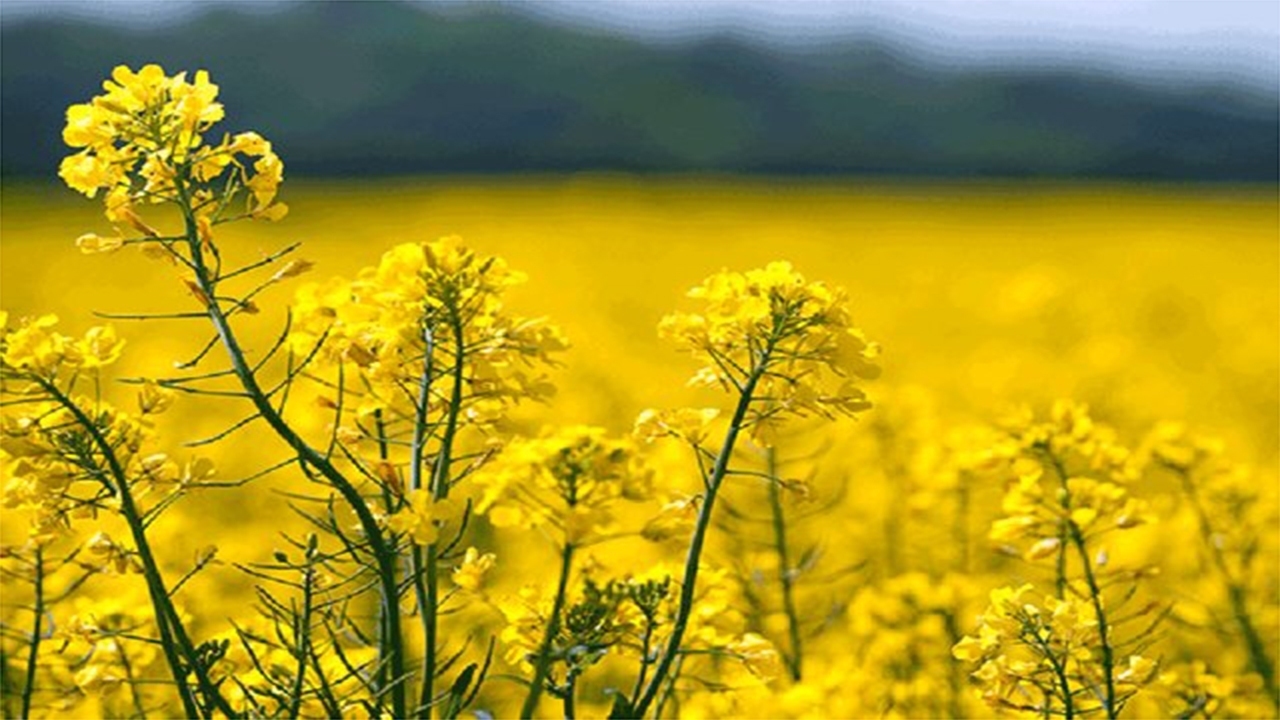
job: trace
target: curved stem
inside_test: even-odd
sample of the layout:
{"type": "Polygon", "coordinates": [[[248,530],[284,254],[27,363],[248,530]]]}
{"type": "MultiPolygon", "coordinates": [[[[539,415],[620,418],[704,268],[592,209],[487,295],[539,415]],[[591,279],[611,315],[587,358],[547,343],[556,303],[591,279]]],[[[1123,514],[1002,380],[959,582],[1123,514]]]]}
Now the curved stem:
{"type": "Polygon", "coordinates": [[[528,692],[522,706],[520,717],[524,720],[532,718],[535,712],[548,675],[551,662],[551,649],[555,639],[559,632],[559,623],[566,597],[568,580],[570,575],[574,546],[567,542],[561,552],[561,566],[557,590],[550,617],[535,662],[535,672],[528,692]]]}
{"type": "Polygon", "coordinates": [[[211,712],[200,713],[186,681],[187,669],[194,673],[202,693],[210,706],[215,706],[230,717],[237,716],[210,679],[207,670],[199,660],[194,647],[173,606],[145,531],[146,527],[134,501],[126,473],[113,448],[97,426],[76,403],[49,380],[37,379],[41,388],[70,413],[81,427],[88,433],[101,454],[114,481],[120,504],[120,511],[128,526],[143,569],[163,650],[188,717],[209,717],[211,712]],[[188,668],[183,667],[182,660],[177,654],[180,649],[187,662],[188,668]]]}
{"type": "MultiPolygon", "coordinates": [[[[453,446],[457,431],[461,404],[464,374],[465,342],[462,319],[458,316],[457,309],[453,308],[451,314],[451,328],[455,345],[453,363],[450,369],[452,381],[449,404],[446,410],[445,426],[431,481],[432,500],[438,501],[447,498],[450,487],[450,476],[453,446]]],[[[435,542],[427,547],[425,593],[426,612],[423,616],[425,646],[424,651],[423,674],[419,707],[429,708],[433,698],[436,669],[436,650],[438,635],[439,582],[438,575],[439,548],[435,542]]],[[[424,380],[420,402],[421,413],[418,431],[424,429],[427,384],[424,380]]],[[[428,359],[424,361],[424,371],[429,373],[431,354],[434,348],[434,337],[427,344],[428,359]]],[[[420,465],[415,460],[415,470],[420,465]]]]}
{"type": "Polygon", "coordinates": [[[1267,652],[1266,647],[1255,626],[1247,605],[1247,594],[1242,583],[1233,576],[1222,549],[1214,540],[1215,533],[1208,513],[1201,501],[1189,472],[1179,468],[1176,473],[1180,478],[1183,491],[1188,497],[1196,513],[1203,543],[1208,547],[1215,566],[1226,584],[1233,617],[1240,631],[1248,652],[1252,669],[1263,678],[1264,688],[1273,706],[1280,709],[1280,690],[1277,686],[1274,666],[1267,652]]]}
{"type": "Polygon", "coordinates": [[[356,515],[374,556],[378,576],[381,611],[385,620],[386,630],[379,649],[380,661],[386,662],[390,670],[389,687],[394,717],[407,717],[407,696],[405,685],[405,665],[399,607],[399,588],[396,579],[396,550],[388,544],[379,523],[357,488],[323,455],[307,443],[285,420],[272,404],[258,382],[254,371],[247,362],[243,351],[226,315],[216,300],[216,280],[206,266],[194,215],[191,209],[184,180],[179,178],[178,187],[185,219],[187,239],[198,286],[207,299],[206,309],[220,341],[227,353],[234,374],[257,411],[277,435],[289,445],[301,461],[314,468],[336,489],[356,515]]]}
{"type": "Polygon", "coordinates": [[[752,401],[755,387],[767,366],[767,355],[752,371],[743,386],[736,409],[707,483],[706,493],[698,514],[686,559],[678,609],[673,624],[672,631],[653,674],[634,711],[636,717],[642,717],[656,697],[679,651],[693,608],[698,573],[703,545],[710,526],[716,497],[726,474],[732,453],[752,401]]]}
{"type": "MultiPolygon", "coordinates": [[[[433,542],[429,548],[424,573],[424,562],[421,548],[414,544],[410,551],[410,565],[419,618],[422,624],[424,651],[421,670],[422,678],[416,714],[421,717],[430,717],[430,705],[434,693],[436,612],[436,547],[433,542]]],[[[423,329],[425,349],[415,408],[415,419],[410,450],[410,490],[421,491],[427,426],[428,405],[433,371],[434,337],[430,327],[423,329]]]]}

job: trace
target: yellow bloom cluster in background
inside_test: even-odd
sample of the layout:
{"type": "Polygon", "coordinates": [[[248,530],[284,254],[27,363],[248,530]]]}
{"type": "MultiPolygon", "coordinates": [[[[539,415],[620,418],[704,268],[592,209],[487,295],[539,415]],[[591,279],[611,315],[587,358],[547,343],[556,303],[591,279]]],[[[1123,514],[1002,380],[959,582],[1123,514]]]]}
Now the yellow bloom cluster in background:
{"type": "Polygon", "coordinates": [[[62,180],[90,198],[101,192],[114,235],[85,235],[92,211],[45,188],[5,188],[1,427],[4,716],[569,717],[1276,717],[1280,626],[1280,386],[1280,261],[1273,196],[1248,189],[1036,189],[1011,197],[989,190],[578,180],[475,185],[401,181],[295,188],[288,224],[231,223],[283,217],[281,159],[252,131],[206,143],[225,114],[206,72],[171,75],[155,66],[116,69],[100,96],[68,110],[62,180]],[[92,326],[90,310],[104,311],[113,324],[92,326]]]}

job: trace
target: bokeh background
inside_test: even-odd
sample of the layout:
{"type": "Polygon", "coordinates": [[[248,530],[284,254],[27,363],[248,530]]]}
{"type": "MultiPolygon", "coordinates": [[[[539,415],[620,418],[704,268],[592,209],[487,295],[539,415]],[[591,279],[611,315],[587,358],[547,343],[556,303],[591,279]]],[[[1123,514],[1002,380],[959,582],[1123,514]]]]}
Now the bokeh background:
{"type": "MultiPolygon", "coordinates": [[[[246,262],[299,239],[318,279],[353,275],[394,244],[455,234],[531,276],[510,298],[513,313],[550,316],[573,342],[550,404],[521,410],[512,427],[534,433],[542,423],[593,423],[624,433],[642,408],[716,405],[718,394],[684,387],[691,364],[656,337],[654,327],[692,285],[723,267],[741,270],[788,258],[806,275],[849,288],[856,323],[884,346],[884,376],[867,388],[876,409],[834,432],[843,444],[814,463],[815,493],[855,488],[813,532],[835,563],[859,564],[858,591],[905,572],[938,572],[949,542],[926,498],[934,455],[951,428],[1065,396],[1086,402],[1132,446],[1161,418],[1225,438],[1232,458],[1254,465],[1267,508],[1275,508],[1280,417],[1280,3],[1111,1],[641,2],[35,2],[0,0],[0,305],[16,316],[56,311],[69,333],[93,324],[92,313],[191,310],[193,301],[173,275],[137,253],[83,256],[72,241],[84,232],[108,232],[100,207],[64,187],[56,179],[65,107],[95,95],[114,65],[159,62],[168,71],[207,69],[222,90],[227,132],[255,129],[273,142],[285,165],[289,217],[277,224],[239,223],[218,234],[226,253],[246,262]]],[[[248,583],[229,563],[261,560],[273,541],[262,529],[298,531],[275,491],[299,480],[277,476],[235,493],[204,493],[158,528],[172,575],[180,574],[197,544],[216,543],[226,564],[200,575],[191,586],[208,633],[238,611],[248,583]]],[[[208,448],[184,449],[181,442],[216,433],[244,415],[243,408],[196,400],[175,405],[161,440],[175,455],[213,454],[223,478],[243,477],[288,455],[261,432],[208,448]]],[[[203,326],[117,322],[130,347],[119,374],[168,375],[208,339],[203,326]]],[[[1133,540],[1126,554],[1170,564],[1163,590],[1180,601],[1213,598],[1192,551],[1169,559],[1168,538],[1194,535],[1190,516],[1166,502],[1170,520],[1133,540]]],[[[504,536],[493,542],[502,559],[494,590],[513,592],[554,559],[542,545],[504,536]]],[[[970,527],[983,592],[1026,570],[988,557],[985,525],[1000,507],[992,484],[970,527]]],[[[241,328],[253,353],[270,346],[293,290],[279,287],[241,328]]],[[[1278,637],[1280,589],[1272,566],[1257,581],[1265,634],[1278,637]]],[[[612,561],[623,567],[677,551],[620,544],[612,561]]],[[[826,651],[848,656],[844,620],[835,620],[826,651]]],[[[1203,655],[1229,671],[1244,659],[1217,645],[1203,655]]],[[[729,566],[743,553],[723,543],[709,551],[709,562],[729,566]]],[[[1263,558],[1276,558],[1274,515],[1268,515],[1263,558]]],[[[930,661],[958,673],[944,643],[930,661]]],[[[868,694],[890,684],[867,674],[868,694]]]]}

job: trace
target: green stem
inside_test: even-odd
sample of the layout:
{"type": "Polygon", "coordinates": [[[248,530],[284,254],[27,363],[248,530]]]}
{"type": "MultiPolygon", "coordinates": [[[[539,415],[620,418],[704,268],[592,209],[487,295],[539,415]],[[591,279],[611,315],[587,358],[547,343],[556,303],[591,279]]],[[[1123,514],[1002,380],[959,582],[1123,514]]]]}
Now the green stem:
{"type": "Polygon", "coordinates": [[[1249,656],[1252,669],[1263,678],[1264,688],[1273,706],[1280,708],[1280,690],[1277,686],[1274,666],[1249,612],[1245,587],[1233,576],[1222,548],[1214,541],[1215,533],[1207,511],[1202,504],[1189,472],[1179,468],[1176,472],[1180,477],[1183,490],[1190,500],[1196,513],[1203,543],[1209,548],[1212,559],[1227,586],[1228,596],[1234,620],[1239,628],[1249,656]]]}
{"type": "Polygon", "coordinates": [[[748,377],[741,390],[738,403],[707,483],[705,496],[699,510],[686,559],[679,603],[671,634],[640,702],[633,708],[636,717],[642,717],[657,696],[679,651],[693,608],[698,573],[702,550],[711,522],[716,496],[726,475],[735,444],[744,424],[755,388],[767,365],[767,352],[748,377]]]}
{"type": "Polygon", "coordinates": [[[520,713],[521,720],[527,720],[533,717],[551,665],[551,650],[555,639],[559,632],[559,623],[566,597],[568,580],[570,575],[574,546],[567,542],[561,552],[561,566],[556,595],[542,642],[535,660],[535,669],[534,676],[520,713]]]}
{"type": "Polygon", "coordinates": [[[1066,470],[1062,463],[1052,451],[1046,448],[1044,451],[1060,483],[1062,498],[1063,519],[1059,521],[1058,543],[1055,570],[1055,585],[1056,597],[1060,600],[1065,599],[1068,585],[1067,570],[1067,556],[1068,550],[1071,501],[1066,470]]]}
{"type": "Polygon", "coordinates": [[[114,481],[120,504],[120,512],[128,526],[141,563],[163,649],[186,713],[188,717],[211,717],[210,711],[201,713],[186,681],[186,670],[178,654],[179,650],[196,677],[202,693],[210,707],[215,706],[231,717],[237,716],[211,681],[182,625],[165,584],[146,535],[145,525],[134,501],[127,476],[113,448],[92,419],[51,381],[37,379],[42,389],[71,414],[79,425],[88,433],[101,454],[114,481]]]}
{"type": "Polygon", "coordinates": [[[34,615],[32,633],[27,662],[25,681],[22,694],[22,711],[19,717],[25,718],[30,717],[31,703],[35,687],[39,650],[42,641],[44,612],[44,563],[42,546],[37,545],[35,550],[33,587],[34,587],[33,611],[34,615]]]}
{"type": "Polygon", "coordinates": [[[784,510],[781,499],[780,483],[777,474],[776,452],[772,447],[766,450],[769,497],[771,507],[775,549],[778,556],[780,581],[784,611],[787,617],[791,652],[784,657],[793,680],[800,681],[802,674],[802,641],[800,623],[794,596],[794,577],[789,556],[784,510]]]}
{"type": "Polygon", "coordinates": [[[570,673],[567,679],[563,699],[563,706],[564,720],[573,720],[576,716],[575,702],[577,677],[574,673],[570,673]]]}
{"type": "MultiPolygon", "coordinates": [[[[1075,714],[1074,710],[1073,695],[1065,667],[1044,638],[1043,639],[1037,630],[1033,635],[1045,658],[1049,663],[1062,690],[1062,696],[1064,708],[1063,713],[1064,720],[1073,720],[1075,714]]],[[[1046,717],[1051,713],[1047,697],[1045,712],[1046,717]]]]}
{"type": "Polygon", "coordinates": [[[642,651],[640,668],[634,685],[629,697],[629,705],[634,706],[638,699],[640,693],[643,689],[648,668],[651,663],[650,658],[651,646],[655,622],[652,616],[646,615],[646,624],[642,639],[642,651]]]}
{"type": "MultiPolygon", "coordinates": [[[[449,494],[453,444],[455,440],[463,394],[465,349],[464,326],[456,308],[451,308],[451,328],[455,345],[453,363],[450,370],[452,382],[449,404],[446,413],[445,426],[431,481],[431,492],[434,501],[446,499],[449,494]]],[[[428,707],[434,696],[434,686],[436,671],[436,649],[438,634],[439,583],[438,574],[438,546],[433,542],[427,549],[425,590],[427,613],[423,616],[425,644],[420,707],[428,707]]],[[[420,405],[425,420],[425,394],[420,405]]],[[[433,343],[428,343],[428,352],[433,351],[433,343]]]]}
{"type": "Polygon", "coordinates": [[[306,665],[310,648],[311,617],[313,604],[314,572],[308,564],[304,572],[302,615],[296,620],[295,631],[295,650],[298,662],[291,694],[289,717],[299,717],[306,671],[306,665]]]}
{"type": "Polygon", "coordinates": [[[1097,582],[1082,532],[1074,522],[1068,521],[1068,525],[1071,539],[1077,550],[1081,560],[1085,577],[1098,626],[1102,657],[1102,666],[1105,682],[1105,700],[1104,707],[1108,720],[1113,720],[1117,717],[1116,696],[1114,678],[1114,656],[1109,634],[1108,620],[1102,604],[1103,600],[1100,588],[1097,582]]]}
{"type": "Polygon", "coordinates": [[[297,455],[301,461],[314,468],[336,489],[355,514],[373,553],[379,578],[380,607],[387,628],[380,642],[379,660],[386,663],[390,670],[389,686],[393,715],[398,718],[407,717],[407,696],[405,688],[405,665],[399,607],[399,591],[396,575],[397,552],[389,545],[377,520],[357,488],[323,455],[308,444],[285,420],[272,404],[261,387],[224,312],[216,300],[216,282],[205,263],[195,219],[188,197],[185,182],[179,177],[178,187],[186,223],[186,235],[198,285],[208,300],[206,310],[231,363],[233,372],[261,417],[272,429],[297,455]]]}
{"type": "MultiPolygon", "coordinates": [[[[416,717],[431,717],[430,704],[434,693],[436,612],[435,594],[436,582],[436,547],[433,543],[429,546],[424,578],[424,562],[421,548],[414,544],[410,551],[411,572],[417,606],[422,625],[424,650],[420,693],[416,717]]],[[[427,424],[428,405],[433,370],[434,338],[430,328],[424,328],[423,333],[425,349],[415,408],[415,420],[410,449],[410,487],[412,491],[421,491],[427,424]]]]}

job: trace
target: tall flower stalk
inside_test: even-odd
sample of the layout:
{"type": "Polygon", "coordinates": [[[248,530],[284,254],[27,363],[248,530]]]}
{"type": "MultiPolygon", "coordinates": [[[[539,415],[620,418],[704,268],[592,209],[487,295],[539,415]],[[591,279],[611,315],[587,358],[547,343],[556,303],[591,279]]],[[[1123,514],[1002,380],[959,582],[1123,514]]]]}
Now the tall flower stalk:
{"type": "MultiPolygon", "coordinates": [[[[696,597],[699,570],[718,495],[731,472],[732,459],[741,434],[746,432],[760,445],[769,446],[787,415],[852,415],[871,407],[853,378],[875,378],[878,348],[852,326],[844,293],[806,280],[787,263],[772,263],[763,269],[740,273],[726,271],[712,276],[688,294],[706,305],[703,313],[675,313],[664,318],[659,330],[705,363],[694,375],[692,383],[722,387],[737,399],[722,440],[715,451],[705,447],[706,427],[688,424],[689,414],[646,411],[637,422],[637,432],[650,439],[667,434],[686,441],[694,450],[700,469],[702,492],[680,582],[679,602],[670,633],[652,672],[630,713],[641,718],[658,698],[679,655],[696,597]]],[[[709,422],[715,412],[700,415],[709,422]]]]}

